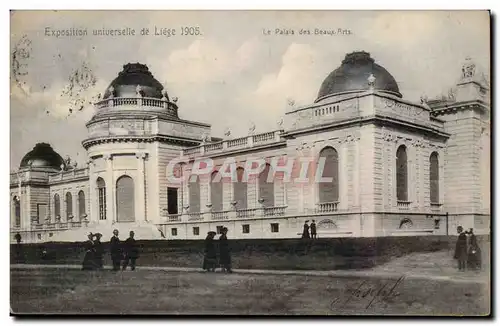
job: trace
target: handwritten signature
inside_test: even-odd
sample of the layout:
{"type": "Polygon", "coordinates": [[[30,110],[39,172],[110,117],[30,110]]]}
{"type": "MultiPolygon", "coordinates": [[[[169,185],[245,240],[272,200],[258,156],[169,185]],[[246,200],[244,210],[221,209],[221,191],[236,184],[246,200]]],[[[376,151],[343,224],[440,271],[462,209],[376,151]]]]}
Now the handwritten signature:
{"type": "Polygon", "coordinates": [[[395,291],[398,285],[400,285],[404,279],[403,275],[394,282],[390,281],[384,282],[377,284],[371,284],[366,280],[362,282],[356,287],[349,287],[345,288],[343,293],[347,296],[334,298],[331,303],[331,308],[344,308],[348,303],[359,302],[359,301],[367,303],[365,309],[367,309],[376,302],[387,301],[400,295],[395,291]]]}

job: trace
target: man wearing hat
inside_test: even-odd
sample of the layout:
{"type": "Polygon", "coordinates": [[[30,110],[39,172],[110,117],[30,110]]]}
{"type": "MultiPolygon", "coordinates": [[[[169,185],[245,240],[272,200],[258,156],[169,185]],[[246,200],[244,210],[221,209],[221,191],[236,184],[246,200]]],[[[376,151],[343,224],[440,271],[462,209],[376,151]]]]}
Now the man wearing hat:
{"type": "Polygon", "coordinates": [[[117,229],[113,230],[113,235],[110,240],[110,253],[112,261],[113,267],[113,271],[119,271],[120,269],[122,254],[121,249],[121,245],[119,237],[118,238],[119,233],[117,229]]]}
{"type": "Polygon", "coordinates": [[[227,234],[228,230],[226,226],[222,229],[222,233],[219,239],[220,263],[222,270],[228,272],[228,273],[232,273],[231,261],[230,251],[230,247],[228,241],[227,234]]]}
{"type": "Polygon", "coordinates": [[[130,263],[131,271],[135,270],[136,262],[137,259],[139,255],[139,251],[137,247],[136,240],[134,239],[134,235],[135,235],[134,231],[130,231],[129,234],[129,238],[125,240],[124,245],[123,243],[124,258],[122,270],[126,270],[127,267],[130,263]]]}

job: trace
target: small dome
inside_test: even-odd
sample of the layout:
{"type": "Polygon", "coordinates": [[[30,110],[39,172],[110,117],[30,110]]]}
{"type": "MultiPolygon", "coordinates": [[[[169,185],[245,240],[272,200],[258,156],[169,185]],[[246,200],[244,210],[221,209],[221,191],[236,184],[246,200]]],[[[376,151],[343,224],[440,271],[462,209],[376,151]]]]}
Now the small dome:
{"type": "Polygon", "coordinates": [[[369,53],[363,51],[346,54],[341,66],[329,74],[322,84],[320,88],[316,102],[326,97],[346,92],[361,91],[369,90],[369,86],[368,79],[372,73],[375,78],[374,87],[375,90],[387,92],[397,96],[402,97],[395,79],[386,69],[374,62],[369,53]]]}
{"type": "Polygon", "coordinates": [[[163,87],[159,81],[154,78],[146,65],[138,63],[129,63],[123,66],[123,69],[115,79],[111,83],[106,90],[103,97],[105,99],[112,97],[137,97],[138,86],[140,86],[140,90],[143,97],[157,98],[160,99],[163,97],[162,93],[163,87]]]}
{"type": "Polygon", "coordinates": [[[56,152],[51,148],[50,144],[44,143],[38,143],[33,149],[25,155],[21,161],[20,168],[33,167],[39,167],[52,168],[60,170],[60,166],[65,164],[63,158],[56,152]]]}

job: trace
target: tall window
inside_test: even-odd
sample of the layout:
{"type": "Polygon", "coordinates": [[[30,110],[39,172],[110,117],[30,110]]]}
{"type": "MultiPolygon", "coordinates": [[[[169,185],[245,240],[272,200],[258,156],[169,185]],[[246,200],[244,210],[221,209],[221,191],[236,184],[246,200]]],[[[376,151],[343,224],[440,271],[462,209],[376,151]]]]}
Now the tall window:
{"type": "Polygon", "coordinates": [[[200,180],[198,175],[192,175],[189,180],[188,186],[189,188],[189,211],[195,213],[200,212],[200,180]]]}
{"type": "Polygon", "coordinates": [[[60,218],[61,213],[60,204],[60,198],[59,194],[56,193],[54,196],[54,212],[55,218],[60,218]]]}
{"type": "Polygon", "coordinates": [[[211,176],[210,190],[211,190],[210,194],[210,198],[212,206],[212,210],[215,212],[224,210],[223,209],[223,187],[222,178],[218,177],[219,173],[218,171],[214,171],[211,176]]]}
{"type": "Polygon", "coordinates": [[[117,215],[117,222],[131,222],[135,221],[135,201],[134,184],[133,179],[129,176],[123,174],[116,182],[116,193],[117,215]]]}
{"type": "Polygon", "coordinates": [[[338,152],[334,148],[330,147],[326,147],[320,152],[319,156],[320,160],[324,160],[324,166],[322,174],[320,170],[319,172],[323,178],[330,178],[332,182],[321,182],[318,184],[319,192],[319,203],[334,202],[338,202],[339,198],[339,175],[338,152]]]}
{"type": "Polygon", "coordinates": [[[21,225],[21,210],[20,199],[18,196],[14,196],[13,201],[14,210],[15,218],[15,225],[16,227],[20,227],[21,225]]]}
{"type": "Polygon", "coordinates": [[[101,220],[105,220],[106,218],[106,185],[104,180],[100,176],[97,180],[98,197],[99,215],[99,219],[101,220]]]}
{"type": "Polygon", "coordinates": [[[234,201],[236,201],[236,208],[239,209],[246,209],[247,207],[247,182],[244,181],[244,174],[245,172],[243,168],[239,167],[236,172],[237,172],[237,180],[238,181],[233,184],[234,188],[234,201]]]}
{"type": "Polygon", "coordinates": [[[72,198],[72,194],[69,192],[67,192],[65,197],[66,211],[66,216],[67,220],[72,218],[73,214],[72,198]]]}
{"type": "Polygon", "coordinates": [[[439,161],[438,154],[437,152],[433,152],[430,156],[430,202],[433,203],[439,203],[439,161]]]}
{"type": "Polygon", "coordinates": [[[83,217],[86,213],[86,212],[85,194],[83,190],[80,190],[78,194],[78,217],[83,217]]]}
{"type": "Polygon", "coordinates": [[[406,148],[403,144],[397,149],[396,158],[396,180],[397,200],[402,201],[408,201],[408,174],[407,157],[407,153],[406,148]]]}
{"type": "Polygon", "coordinates": [[[274,205],[274,184],[272,180],[269,183],[268,180],[267,181],[270,171],[270,165],[266,164],[265,168],[259,175],[259,180],[258,178],[259,186],[259,200],[262,199],[263,201],[262,203],[264,207],[273,207],[274,205]]]}

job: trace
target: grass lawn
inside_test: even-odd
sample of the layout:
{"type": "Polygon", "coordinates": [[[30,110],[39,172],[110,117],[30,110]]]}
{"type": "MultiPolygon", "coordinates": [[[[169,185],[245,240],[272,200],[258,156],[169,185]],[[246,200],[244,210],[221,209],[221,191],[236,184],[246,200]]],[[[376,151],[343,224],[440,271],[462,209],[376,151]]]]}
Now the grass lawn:
{"type": "Polygon", "coordinates": [[[435,315],[485,315],[489,313],[490,298],[488,285],[473,283],[461,283],[446,281],[433,281],[409,279],[386,279],[339,278],[312,276],[185,273],[156,271],[143,271],[139,269],[134,272],[93,271],[89,272],[65,269],[11,269],[11,308],[14,313],[32,313],[135,314],[317,314],[321,315],[336,314],[404,314],[435,315]]]}

